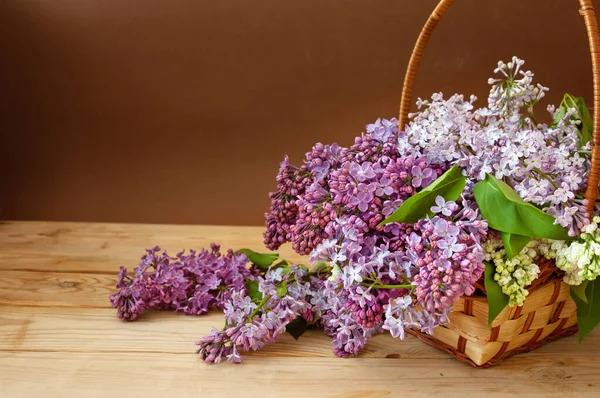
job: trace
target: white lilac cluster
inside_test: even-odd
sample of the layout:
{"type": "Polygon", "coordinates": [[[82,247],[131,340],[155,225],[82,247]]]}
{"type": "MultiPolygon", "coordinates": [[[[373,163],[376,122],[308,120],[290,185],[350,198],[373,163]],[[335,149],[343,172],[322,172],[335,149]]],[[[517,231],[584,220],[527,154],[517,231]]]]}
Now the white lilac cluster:
{"type": "MultiPolygon", "coordinates": [[[[500,79],[490,79],[491,88],[487,107],[475,109],[473,104],[476,99],[473,95],[468,101],[461,95],[456,94],[445,100],[440,92],[433,95],[431,101],[418,100],[419,113],[410,115],[413,119],[400,139],[400,147],[418,156],[423,154],[431,165],[455,163],[470,177],[476,180],[483,180],[487,172],[505,181],[525,200],[541,207],[549,214],[556,217],[556,223],[568,229],[571,236],[576,236],[589,221],[585,211],[586,202],[581,194],[585,187],[583,177],[587,174],[589,144],[579,143],[577,122],[571,119],[577,110],[571,109],[551,126],[536,122],[533,110],[534,106],[544,95],[547,88],[532,82],[533,72],[520,70],[524,62],[514,56],[510,63],[499,62],[496,73],[500,74],[500,79]]],[[[549,111],[556,117],[555,109],[550,106],[549,111]]]]}
{"type": "Polygon", "coordinates": [[[538,277],[540,270],[535,261],[542,256],[548,259],[555,258],[557,254],[557,245],[561,242],[542,239],[535,239],[528,243],[522,251],[511,259],[507,259],[506,252],[500,239],[489,239],[486,243],[484,248],[485,252],[485,260],[493,263],[496,271],[494,275],[494,278],[502,289],[503,293],[509,296],[509,306],[521,306],[529,293],[527,287],[538,277]]]}
{"type": "Polygon", "coordinates": [[[595,216],[591,223],[583,228],[582,233],[575,241],[569,243],[568,245],[563,242],[562,246],[557,252],[556,261],[556,265],[565,272],[564,282],[573,285],[578,285],[587,280],[593,280],[597,278],[600,273],[600,231],[597,226],[600,222],[600,217],[595,216]]]}

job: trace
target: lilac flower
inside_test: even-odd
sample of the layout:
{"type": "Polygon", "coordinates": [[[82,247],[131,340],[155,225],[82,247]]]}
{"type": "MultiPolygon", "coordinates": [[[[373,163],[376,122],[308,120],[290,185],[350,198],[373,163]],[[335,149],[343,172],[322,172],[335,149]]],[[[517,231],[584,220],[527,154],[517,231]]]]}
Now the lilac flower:
{"type": "Polygon", "coordinates": [[[272,270],[270,274],[273,281],[274,282],[278,282],[282,281],[282,276],[283,268],[277,268],[273,270],[272,270]]]}
{"type": "Polygon", "coordinates": [[[360,211],[365,212],[367,211],[369,207],[371,202],[374,198],[374,193],[377,188],[375,184],[371,183],[371,184],[360,183],[357,187],[357,192],[356,196],[351,197],[348,204],[358,207],[360,211]]]}
{"type": "Polygon", "coordinates": [[[367,125],[366,129],[369,134],[381,142],[386,142],[394,133],[398,133],[398,123],[396,119],[389,120],[383,119],[378,119],[375,123],[367,125]]]}
{"type": "Polygon", "coordinates": [[[457,238],[453,236],[448,238],[445,240],[439,240],[437,243],[438,247],[443,250],[443,256],[446,258],[450,258],[453,253],[461,252],[465,249],[465,245],[461,244],[462,243],[457,243],[457,238]]]}
{"type": "Polygon", "coordinates": [[[337,264],[342,262],[346,260],[346,255],[344,251],[334,251],[328,259],[332,264],[337,264]]]}
{"type": "Polygon", "coordinates": [[[364,164],[354,163],[350,164],[350,175],[358,181],[364,181],[368,179],[374,178],[376,175],[370,162],[365,162],[364,164]]]}
{"type": "Polygon", "coordinates": [[[429,168],[423,170],[418,166],[413,166],[412,171],[411,171],[413,176],[412,183],[413,187],[421,187],[423,184],[423,180],[431,182],[432,178],[435,174],[433,170],[429,168]]]}
{"type": "Polygon", "coordinates": [[[444,272],[450,268],[451,266],[450,260],[446,259],[450,257],[443,258],[445,257],[441,257],[434,261],[434,267],[437,267],[438,272],[444,272]]]}
{"type": "Polygon", "coordinates": [[[456,204],[454,203],[456,202],[450,201],[446,202],[444,198],[443,197],[438,195],[435,200],[436,206],[431,206],[431,211],[435,213],[442,213],[442,215],[446,216],[450,216],[452,213],[456,204]]]}
{"type": "Polygon", "coordinates": [[[401,206],[402,202],[401,200],[396,200],[394,201],[390,200],[386,200],[383,205],[384,206],[382,212],[382,213],[386,218],[390,216],[392,214],[401,206]]]}
{"type": "Polygon", "coordinates": [[[380,181],[379,180],[379,185],[377,186],[376,195],[380,197],[387,196],[394,194],[394,189],[390,184],[390,179],[387,177],[382,177],[380,181]]]}
{"type": "Polygon", "coordinates": [[[432,221],[434,228],[433,232],[437,235],[443,239],[454,237],[458,236],[460,230],[457,226],[453,225],[446,220],[441,218],[436,217],[432,221]]]}
{"type": "Polygon", "coordinates": [[[358,267],[356,267],[348,266],[344,268],[344,277],[343,281],[345,286],[349,286],[355,283],[360,283],[363,279],[361,275],[362,270],[358,267]]]}

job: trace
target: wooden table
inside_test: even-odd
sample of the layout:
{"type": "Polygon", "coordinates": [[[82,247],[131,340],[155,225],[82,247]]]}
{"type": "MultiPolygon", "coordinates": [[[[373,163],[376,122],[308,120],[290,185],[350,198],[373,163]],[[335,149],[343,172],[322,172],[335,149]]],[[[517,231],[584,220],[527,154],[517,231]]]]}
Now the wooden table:
{"type": "MultiPolygon", "coordinates": [[[[246,357],[242,365],[205,365],[195,354],[195,342],[213,326],[222,327],[222,316],[217,312],[198,317],[166,312],[151,312],[132,323],[120,322],[109,304],[108,295],[113,292],[119,264],[133,268],[145,248],[158,244],[169,250],[206,247],[213,240],[224,247],[262,249],[261,227],[226,227],[29,222],[3,222],[0,226],[0,397],[183,397],[187,396],[202,397],[339,397],[519,395],[540,396],[600,396],[600,330],[595,330],[581,346],[575,336],[550,344],[534,352],[514,357],[492,369],[474,369],[410,337],[402,342],[385,335],[374,337],[359,358],[337,359],[331,352],[330,339],[318,331],[310,331],[297,341],[286,335],[277,343],[246,357]]],[[[286,258],[297,259],[287,247],[283,252],[286,258]]]]}

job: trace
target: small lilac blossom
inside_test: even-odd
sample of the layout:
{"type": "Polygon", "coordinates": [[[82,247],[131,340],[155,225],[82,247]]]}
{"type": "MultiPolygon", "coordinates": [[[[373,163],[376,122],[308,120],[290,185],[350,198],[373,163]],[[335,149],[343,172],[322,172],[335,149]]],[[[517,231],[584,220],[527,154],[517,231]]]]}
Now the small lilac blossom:
{"type": "Polygon", "coordinates": [[[374,183],[369,184],[361,183],[357,187],[357,192],[356,196],[350,199],[349,204],[354,205],[358,207],[360,211],[364,212],[368,210],[370,204],[374,197],[374,193],[378,187],[374,183]]]}
{"type": "Polygon", "coordinates": [[[430,181],[435,174],[433,170],[428,168],[422,169],[418,166],[414,166],[411,171],[413,178],[411,183],[415,187],[422,187],[424,181],[430,181]]]}
{"type": "Polygon", "coordinates": [[[462,251],[465,249],[465,245],[461,244],[462,243],[457,243],[457,238],[454,236],[448,238],[445,240],[439,240],[437,243],[439,248],[443,250],[444,256],[446,258],[450,258],[453,253],[457,253],[462,251]]]}
{"type": "Polygon", "coordinates": [[[434,213],[440,213],[445,216],[449,216],[452,214],[454,206],[456,205],[455,202],[451,201],[446,201],[443,197],[438,195],[435,200],[436,205],[431,207],[431,211],[434,213]]]}
{"type": "Polygon", "coordinates": [[[367,162],[362,165],[358,163],[352,163],[350,169],[350,175],[358,181],[364,181],[372,178],[376,175],[370,162],[367,162]]]}
{"type": "Polygon", "coordinates": [[[434,228],[433,232],[443,239],[459,236],[460,230],[457,226],[453,225],[443,218],[439,218],[435,217],[432,221],[434,228]]]}

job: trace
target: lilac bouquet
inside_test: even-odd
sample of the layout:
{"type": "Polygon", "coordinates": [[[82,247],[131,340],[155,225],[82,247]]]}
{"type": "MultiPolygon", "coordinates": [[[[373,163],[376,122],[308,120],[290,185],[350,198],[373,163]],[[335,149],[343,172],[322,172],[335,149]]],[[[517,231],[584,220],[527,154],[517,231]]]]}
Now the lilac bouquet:
{"type": "MultiPolygon", "coordinates": [[[[533,82],[533,73],[522,70],[523,61],[514,57],[509,63],[499,62],[486,107],[475,108],[475,97],[433,95],[430,101],[418,100],[419,110],[407,126],[398,126],[397,120],[378,119],[349,147],[316,143],[300,166],[293,166],[286,156],[277,173],[277,190],[269,195],[272,204],[266,216],[265,246],[272,251],[289,242],[297,253],[308,256],[310,266],[291,264],[274,254],[259,254],[246,249],[221,255],[216,245],[209,251],[178,253],[174,258],[156,248],[149,250],[130,277],[122,267],[112,303],[121,319],[132,321],[145,309],[170,309],[200,316],[212,307],[224,310],[225,326],[198,341],[200,357],[207,362],[241,362],[241,353],[262,348],[286,331],[297,338],[309,327],[322,328],[333,340],[333,353],[344,357],[358,354],[371,336],[388,331],[394,337],[403,339],[408,328],[431,334],[434,328],[449,322],[448,314],[461,297],[475,294],[485,272],[487,284],[496,284],[498,289],[487,289],[491,314],[497,314],[507,305],[522,305],[528,293],[527,287],[539,276],[538,258],[554,259],[570,284],[581,308],[594,306],[595,279],[600,272],[600,235],[597,228],[599,220],[586,212],[584,176],[589,172],[591,118],[582,100],[567,95],[559,108],[549,107],[553,122],[549,125],[537,121],[533,109],[548,89],[533,82]]],[[[585,336],[600,320],[580,320],[580,332],[585,336]]]]}

